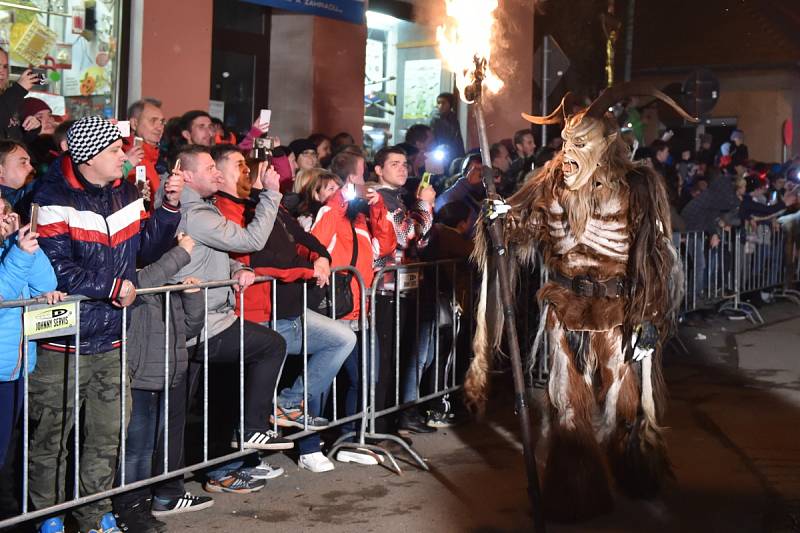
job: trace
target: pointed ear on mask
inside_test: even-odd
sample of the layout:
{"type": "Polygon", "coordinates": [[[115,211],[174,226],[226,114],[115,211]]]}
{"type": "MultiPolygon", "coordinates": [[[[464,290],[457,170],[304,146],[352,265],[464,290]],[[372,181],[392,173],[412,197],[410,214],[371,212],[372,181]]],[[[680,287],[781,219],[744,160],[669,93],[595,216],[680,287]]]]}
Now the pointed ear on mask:
{"type": "Polygon", "coordinates": [[[607,147],[608,146],[609,146],[615,141],[619,134],[619,133],[620,132],[616,131],[612,133],[605,137],[607,147]]]}

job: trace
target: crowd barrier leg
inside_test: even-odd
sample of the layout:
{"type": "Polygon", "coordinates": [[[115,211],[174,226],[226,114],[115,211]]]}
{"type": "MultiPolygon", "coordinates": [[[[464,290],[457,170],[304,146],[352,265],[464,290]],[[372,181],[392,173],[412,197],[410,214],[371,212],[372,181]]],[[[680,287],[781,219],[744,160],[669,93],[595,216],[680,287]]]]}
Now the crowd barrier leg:
{"type": "MultiPolygon", "coordinates": [[[[395,380],[395,406],[385,411],[396,411],[400,403],[400,382],[401,378],[400,369],[400,296],[399,271],[403,267],[391,266],[382,268],[375,276],[375,280],[371,288],[370,295],[373,306],[370,316],[370,326],[369,333],[371,349],[369,355],[371,364],[369,371],[370,375],[369,392],[370,401],[369,410],[369,430],[363,434],[364,440],[383,442],[389,441],[398,445],[408,454],[421,469],[428,471],[429,467],[422,457],[407,442],[397,435],[377,432],[376,427],[376,419],[379,415],[376,405],[376,397],[375,348],[379,341],[377,331],[376,321],[377,309],[377,297],[378,285],[388,271],[395,271],[394,304],[394,330],[399,335],[394,335],[392,346],[394,358],[395,380]]],[[[367,447],[372,451],[383,455],[388,458],[395,472],[402,475],[402,471],[392,453],[384,446],[374,444],[367,447]]]]}
{"type": "Polygon", "coordinates": [[[783,252],[781,269],[782,267],[783,277],[781,287],[775,293],[776,297],[784,298],[789,300],[797,305],[800,305],[800,291],[792,288],[792,285],[795,281],[794,275],[795,271],[794,269],[795,231],[793,227],[792,227],[781,233],[782,242],[781,243],[781,248],[783,252]]]}
{"type": "MultiPolygon", "coordinates": [[[[370,424],[374,425],[369,406],[374,404],[375,391],[374,387],[375,375],[374,366],[375,362],[374,351],[376,339],[370,334],[374,329],[374,312],[370,312],[370,321],[367,320],[367,303],[366,288],[360,273],[353,269],[352,271],[359,285],[360,312],[359,316],[360,344],[361,348],[360,361],[361,414],[357,431],[350,431],[340,436],[334,443],[329,452],[329,458],[335,459],[338,452],[344,448],[368,452],[381,465],[384,461],[384,457],[389,461],[390,469],[401,475],[401,470],[394,456],[387,450],[377,445],[367,442],[367,437],[370,433],[374,433],[374,427],[370,430],[370,424]]],[[[374,298],[370,309],[374,309],[374,298]]],[[[335,311],[335,302],[332,307],[335,311]]]]}
{"type": "Polygon", "coordinates": [[[743,279],[746,268],[742,267],[745,260],[745,251],[742,242],[742,230],[740,229],[733,233],[734,244],[733,242],[734,254],[733,264],[734,270],[733,274],[734,294],[733,298],[725,302],[719,309],[720,312],[726,311],[740,314],[744,316],[754,324],[763,324],[764,320],[757,308],[749,303],[742,301],[741,296],[743,287],[747,284],[743,279]]]}

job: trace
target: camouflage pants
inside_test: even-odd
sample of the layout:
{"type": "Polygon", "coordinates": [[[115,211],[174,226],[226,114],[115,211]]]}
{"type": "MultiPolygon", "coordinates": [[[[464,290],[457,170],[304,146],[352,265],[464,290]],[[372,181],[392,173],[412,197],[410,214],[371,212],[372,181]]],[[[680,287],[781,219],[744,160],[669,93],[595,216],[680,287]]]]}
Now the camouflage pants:
{"type": "MultiPolygon", "coordinates": [[[[29,481],[31,503],[36,510],[66,501],[68,493],[72,497],[73,478],[69,480],[69,491],[67,491],[67,471],[73,472],[72,458],[73,440],[71,434],[74,424],[75,356],[39,348],[36,369],[30,376],[29,410],[30,414],[29,481]]],[[[79,356],[80,403],[83,409],[80,414],[80,435],[79,496],[86,496],[112,488],[117,467],[120,442],[120,377],[121,355],[118,349],[105,353],[79,356]]],[[[102,499],[72,511],[82,531],[95,528],[102,515],[111,511],[110,499],[102,499]]],[[[130,398],[130,390],[126,380],[126,397],[130,398]]]]}

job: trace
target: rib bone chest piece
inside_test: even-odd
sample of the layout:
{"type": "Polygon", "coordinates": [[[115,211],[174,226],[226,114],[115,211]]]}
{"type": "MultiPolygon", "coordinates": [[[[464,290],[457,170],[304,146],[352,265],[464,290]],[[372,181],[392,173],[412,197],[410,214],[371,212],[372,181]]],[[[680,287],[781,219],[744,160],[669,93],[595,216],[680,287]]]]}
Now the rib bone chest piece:
{"type": "Polygon", "coordinates": [[[561,268],[570,275],[581,275],[599,269],[607,276],[622,275],[625,271],[630,244],[630,238],[628,224],[628,208],[627,187],[620,183],[615,187],[594,182],[596,175],[585,186],[587,190],[579,191],[564,190],[560,198],[552,198],[546,211],[547,229],[554,254],[560,256],[561,268]],[[578,219],[583,227],[582,231],[573,228],[570,221],[578,219]],[[572,212],[584,210],[585,214],[572,212]],[[581,193],[589,198],[580,198],[581,193]]]}

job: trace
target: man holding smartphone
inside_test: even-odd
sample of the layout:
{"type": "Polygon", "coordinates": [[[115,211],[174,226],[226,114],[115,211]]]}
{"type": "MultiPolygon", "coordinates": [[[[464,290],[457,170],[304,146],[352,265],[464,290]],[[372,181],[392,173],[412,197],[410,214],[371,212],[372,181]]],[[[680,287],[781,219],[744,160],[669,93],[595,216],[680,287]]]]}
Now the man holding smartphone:
{"type": "Polygon", "coordinates": [[[32,116],[22,121],[20,117],[20,108],[26,95],[33,87],[39,83],[39,77],[32,69],[26,69],[20,76],[16,83],[8,87],[9,77],[9,59],[6,51],[0,48],[0,139],[10,139],[27,143],[31,142],[38,136],[41,125],[37,119],[32,116]]]}
{"type": "Polygon", "coordinates": [[[125,140],[126,154],[128,159],[127,172],[128,179],[136,184],[137,188],[146,200],[150,213],[157,207],[155,200],[156,194],[161,184],[161,175],[167,173],[168,169],[165,155],[161,153],[159,146],[166,124],[160,101],[154,98],[144,98],[133,103],[128,109],[127,117],[130,122],[131,136],[125,140]]]}

